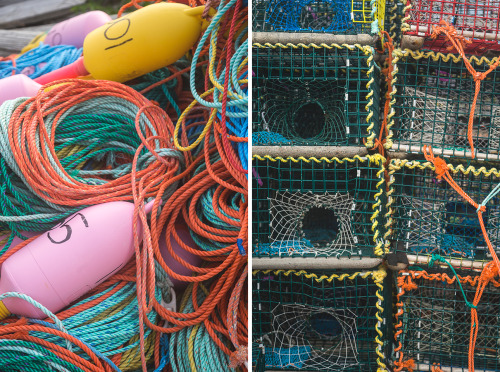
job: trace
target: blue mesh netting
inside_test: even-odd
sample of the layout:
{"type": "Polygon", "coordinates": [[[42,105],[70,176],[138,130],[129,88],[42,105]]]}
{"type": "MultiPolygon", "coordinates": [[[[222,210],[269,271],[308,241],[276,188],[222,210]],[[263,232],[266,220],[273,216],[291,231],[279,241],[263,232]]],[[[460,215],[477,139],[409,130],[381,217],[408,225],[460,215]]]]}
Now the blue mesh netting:
{"type": "Polygon", "coordinates": [[[347,0],[271,0],[268,5],[266,11],[266,23],[270,24],[276,31],[309,31],[340,32],[355,31],[356,27],[351,17],[351,1],[347,0]]]}
{"type": "Polygon", "coordinates": [[[294,368],[301,369],[309,358],[311,351],[311,346],[297,346],[289,348],[265,348],[265,363],[266,367],[283,368],[294,368]]]}
{"type": "Polygon", "coordinates": [[[469,243],[461,237],[449,234],[444,234],[441,238],[441,242],[439,242],[435,239],[430,240],[424,239],[417,243],[410,246],[411,251],[421,254],[437,254],[449,256],[461,257],[474,258],[474,245],[469,243]]]}
{"type": "Polygon", "coordinates": [[[257,145],[267,145],[280,143],[278,144],[282,145],[292,145],[292,141],[286,138],[280,134],[273,132],[261,131],[252,133],[252,144],[257,145]]]}

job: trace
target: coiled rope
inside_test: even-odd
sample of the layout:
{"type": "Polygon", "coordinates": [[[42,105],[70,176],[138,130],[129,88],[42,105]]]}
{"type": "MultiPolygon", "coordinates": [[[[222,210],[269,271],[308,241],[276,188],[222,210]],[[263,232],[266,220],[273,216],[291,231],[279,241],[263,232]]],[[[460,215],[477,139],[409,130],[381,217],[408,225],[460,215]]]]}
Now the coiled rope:
{"type": "Polygon", "coordinates": [[[37,47],[17,57],[6,60],[0,61],[0,78],[4,78],[16,74],[24,74],[33,79],[72,63],[82,56],[82,50],[72,46],[60,45],[62,46],[50,46],[42,43],[37,47]]]}

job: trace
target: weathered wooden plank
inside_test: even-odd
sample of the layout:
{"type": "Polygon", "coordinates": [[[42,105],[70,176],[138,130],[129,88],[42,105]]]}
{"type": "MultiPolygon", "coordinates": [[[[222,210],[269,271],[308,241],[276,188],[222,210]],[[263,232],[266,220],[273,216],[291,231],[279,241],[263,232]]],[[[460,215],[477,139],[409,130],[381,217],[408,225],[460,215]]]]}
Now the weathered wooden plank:
{"type": "Polygon", "coordinates": [[[41,23],[70,14],[72,7],[85,3],[85,0],[29,0],[4,6],[0,8],[0,28],[6,29],[25,26],[36,23],[41,23]]]}
{"type": "Polygon", "coordinates": [[[9,30],[0,30],[0,56],[6,56],[15,53],[19,53],[22,48],[26,45],[36,36],[41,32],[37,31],[9,30]]]}

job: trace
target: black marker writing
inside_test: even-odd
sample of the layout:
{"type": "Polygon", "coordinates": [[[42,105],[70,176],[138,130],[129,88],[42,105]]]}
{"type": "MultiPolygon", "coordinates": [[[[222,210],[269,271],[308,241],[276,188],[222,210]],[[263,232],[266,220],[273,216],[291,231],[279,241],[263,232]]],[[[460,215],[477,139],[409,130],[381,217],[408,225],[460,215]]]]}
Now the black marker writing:
{"type": "Polygon", "coordinates": [[[50,232],[46,233],[50,241],[55,244],[61,244],[67,241],[71,238],[72,232],[72,228],[68,225],[67,224],[76,217],[79,216],[81,217],[83,224],[84,222],[85,227],[89,227],[88,223],[84,215],[80,213],[77,213],[66,221],[58,225],[57,224],[54,228],[50,229],[53,230],[57,228],[65,227],[66,229],[66,236],[63,240],[59,241],[55,241],[50,235],[50,232]]]}
{"type": "MultiPolygon", "coordinates": [[[[114,22],[107,27],[104,32],[104,37],[108,40],[117,40],[123,38],[127,34],[131,24],[130,19],[124,17],[114,22]]],[[[133,40],[133,37],[114,45],[105,48],[105,50],[111,49],[122,45],[133,40]]]]}

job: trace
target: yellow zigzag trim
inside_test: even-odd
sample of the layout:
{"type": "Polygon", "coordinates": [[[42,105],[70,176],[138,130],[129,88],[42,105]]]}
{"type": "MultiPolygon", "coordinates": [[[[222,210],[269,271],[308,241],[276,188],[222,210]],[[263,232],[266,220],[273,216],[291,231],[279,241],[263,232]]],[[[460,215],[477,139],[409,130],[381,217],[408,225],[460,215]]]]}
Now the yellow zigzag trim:
{"type": "Polygon", "coordinates": [[[372,54],[372,48],[369,46],[364,46],[360,44],[355,44],[351,45],[347,44],[338,44],[334,43],[330,44],[323,43],[319,44],[311,43],[307,44],[301,43],[296,44],[290,43],[283,44],[281,43],[277,43],[273,44],[268,42],[263,44],[259,43],[253,43],[252,46],[258,48],[270,48],[274,49],[278,48],[285,49],[292,48],[294,49],[303,48],[307,49],[312,48],[319,49],[323,48],[330,49],[347,49],[353,51],[357,49],[361,51],[366,55],[372,54]]]}

